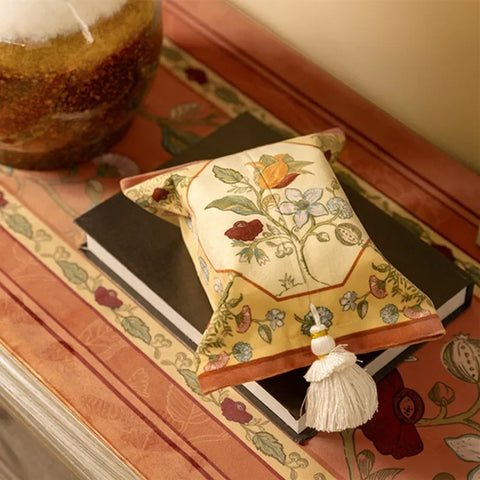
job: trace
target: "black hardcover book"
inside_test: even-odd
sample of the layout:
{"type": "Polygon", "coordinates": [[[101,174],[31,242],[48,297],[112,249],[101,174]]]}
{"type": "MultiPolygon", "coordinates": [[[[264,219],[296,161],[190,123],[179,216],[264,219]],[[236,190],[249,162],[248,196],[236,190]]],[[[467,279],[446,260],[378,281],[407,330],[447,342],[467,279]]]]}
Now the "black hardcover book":
{"type": "MultiPolygon", "coordinates": [[[[76,222],[87,234],[85,253],[146,309],[192,349],[198,344],[212,311],[185,246],[178,228],[148,213],[119,193],[78,218],[76,222]],[[183,298],[191,299],[188,303],[180,299],[177,293],[181,288],[183,298]],[[126,225],[129,233],[125,234],[126,225]]],[[[342,185],[354,209],[373,241],[388,260],[431,298],[444,323],[454,318],[470,304],[473,290],[473,281],[452,262],[420,239],[347,185],[342,185]]],[[[296,440],[301,441],[312,435],[312,431],[304,426],[301,408],[308,384],[303,378],[306,369],[300,369],[277,376],[237,387],[239,391],[296,440]]],[[[243,114],[170,161],[162,167],[222,156],[258,146],[279,141],[282,137],[249,114],[243,114]]],[[[360,356],[370,374],[379,379],[416,346],[395,348],[360,356]]]]}

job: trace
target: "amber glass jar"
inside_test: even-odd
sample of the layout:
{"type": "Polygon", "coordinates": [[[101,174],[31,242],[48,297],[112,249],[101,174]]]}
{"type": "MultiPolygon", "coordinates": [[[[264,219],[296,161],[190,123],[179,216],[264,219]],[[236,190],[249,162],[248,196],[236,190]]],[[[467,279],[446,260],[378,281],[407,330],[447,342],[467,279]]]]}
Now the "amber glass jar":
{"type": "Polygon", "coordinates": [[[9,9],[12,4],[9,0],[0,1],[0,48],[0,163],[18,168],[45,169],[64,167],[87,160],[104,151],[117,142],[126,131],[137,107],[148,89],[157,67],[161,48],[160,5],[158,0],[34,0],[29,2],[18,2],[19,12],[10,12],[6,19],[2,7],[9,9]],[[35,21],[26,17],[28,13],[39,18],[35,21]],[[56,1],[61,8],[48,9],[56,1]],[[25,12],[29,3],[33,11],[25,12]]]}

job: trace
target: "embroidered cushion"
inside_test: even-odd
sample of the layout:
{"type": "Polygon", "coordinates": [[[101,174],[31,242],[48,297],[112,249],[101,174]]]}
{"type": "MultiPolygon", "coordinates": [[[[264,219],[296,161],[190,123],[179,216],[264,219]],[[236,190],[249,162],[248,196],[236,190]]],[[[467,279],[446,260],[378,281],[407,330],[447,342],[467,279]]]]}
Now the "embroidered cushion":
{"type": "Polygon", "coordinates": [[[214,312],[197,350],[199,383],[205,393],[222,387],[260,379],[311,364],[314,358],[310,350],[310,327],[314,324],[309,303],[315,304],[321,320],[338,344],[346,344],[349,350],[360,353],[435,339],[445,332],[430,300],[388,262],[376,248],[352,209],[327,160],[326,153],[334,158],[340,153],[344,138],[340,131],[327,131],[256,148],[217,159],[197,162],[124,180],[121,185],[126,195],[144,209],[178,225],[214,312]]]}

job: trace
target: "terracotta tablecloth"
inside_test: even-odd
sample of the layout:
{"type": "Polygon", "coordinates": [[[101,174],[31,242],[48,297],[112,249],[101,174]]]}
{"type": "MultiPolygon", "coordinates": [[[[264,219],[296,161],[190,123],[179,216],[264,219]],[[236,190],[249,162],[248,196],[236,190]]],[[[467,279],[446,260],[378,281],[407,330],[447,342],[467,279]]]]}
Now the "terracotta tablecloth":
{"type": "Polygon", "coordinates": [[[381,389],[382,402],[394,404],[396,394],[404,388],[412,389],[410,410],[391,408],[387,430],[380,423],[368,440],[360,429],[339,434],[320,434],[305,445],[297,445],[231,388],[202,397],[192,367],[192,353],[77,251],[84,234],[73,224],[73,218],[119,191],[119,178],[154,168],[243,111],[249,111],[276,128],[303,134],[335,125],[345,128],[348,141],[346,150],[335,170],[342,179],[354,185],[360,192],[480,280],[479,251],[474,242],[479,219],[478,178],[461,167],[323,73],[220,2],[212,1],[207,12],[191,1],[164,1],[166,36],[162,64],[151,91],[126,138],[108,154],[69,170],[36,173],[0,167],[0,342],[141,476],[150,479],[245,479],[285,478],[290,479],[449,479],[480,478],[480,383],[480,302],[477,290],[472,307],[448,327],[444,339],[425,345],[398,368],[381,389]],[[442,349],[451,342],[471,353],[471,373],[458,374],[467,360],[457,354],[442,361],[442,349]],[[400,432],[399,441],[389,438],[388,432],[400,432]],[[410,457],[412,444],[422,451],[410,457]]]}

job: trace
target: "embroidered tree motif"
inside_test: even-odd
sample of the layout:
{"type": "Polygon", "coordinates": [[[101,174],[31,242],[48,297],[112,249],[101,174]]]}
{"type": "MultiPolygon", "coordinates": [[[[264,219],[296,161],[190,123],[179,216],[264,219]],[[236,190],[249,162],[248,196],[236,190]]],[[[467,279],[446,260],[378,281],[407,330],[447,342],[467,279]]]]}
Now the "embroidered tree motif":
{"type": "Polygon", "coordinates": [[[336,241],[345,246],[363,246],[365,239],[360,228],[352,223],[343,221],[355,216],[347,200],[336,194],[340,187],[335,178],[327,188],[316,187],[303,190],[289,186],[301,175],[312,174],[306,167],[314,162],[300,161],[296,160],[289,154],[262,155],[258,161],[245,164],[253,168],[252,180],[237,170],[218,166],[214,166],[212,170],[215,177],[223,183],[231,185],[228,195],[210,202],[205,208],[214,208],[224,211],[230,211],[242,217],[255,216],[253,220],[237,220],[224,234],[232,240],[232,246],[239,249],[237,254],[240,262],[251,263],[254,259],[260,267],[269,262],[272,254],[279,259],[291,256],[300,269],[301,279],[295,279],[288,271],[278,280],[281,286],[279,296],[295,286],[306,284],[309,279],[326,286],[330,284],[315,277],[305,255],[307,241],[314,239],[319,243],[336,241]],[[334,237],[325,230],[326,226],[334,226],[334,237]]]}

